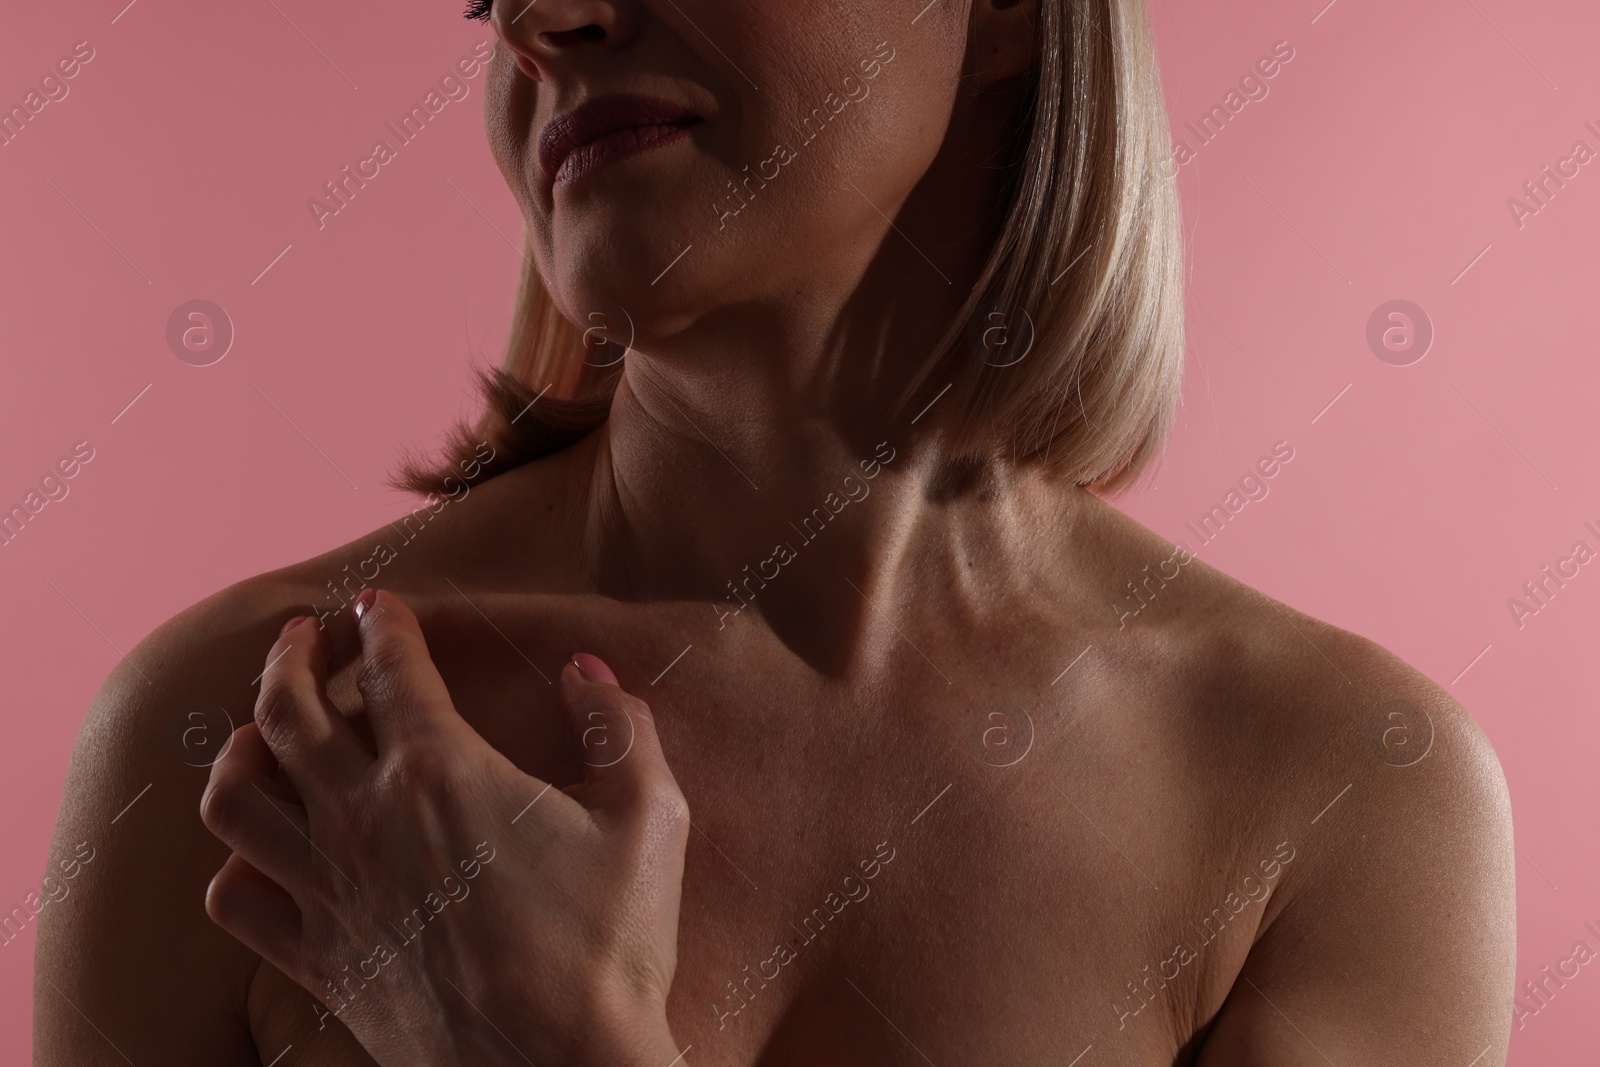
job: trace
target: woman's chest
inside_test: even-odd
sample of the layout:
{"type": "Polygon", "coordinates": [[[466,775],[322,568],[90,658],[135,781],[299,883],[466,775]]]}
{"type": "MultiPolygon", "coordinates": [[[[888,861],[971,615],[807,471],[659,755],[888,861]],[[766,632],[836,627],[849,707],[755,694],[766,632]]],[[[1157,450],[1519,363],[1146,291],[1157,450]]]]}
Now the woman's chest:
{"type": "MultiPolygon", "coordinates": [[[[1151,985],[1181,927],[1184,820],[1159,800],[1160,789],[1128,773],[1138,759],[1082,725],[1074,700],[1001,679],[956,655],[896,685],[859,686],[833,679],[760,642],[724,641],[665,612],[624,618],[576,611],[559,618],[488,599],[420,613],[433,655],[463,716],[528,773],[565,785],[583,771],[557,713],[551,680],[573,651],[599,654],[654,711],[665,752],[690,806],[691,823],[670,1020],[689,1061],[732,1064],[953,1062],[981,1058],[1011,1062],[1069,1062],[1091,1044],[1113,1042],[1120,1062],[1172,1063],[1172,1019],[1183,1017],[1221,953],[1151,985]]],[[[347,666],[331,679],[336,703],[356,706],[347,666]]]]}

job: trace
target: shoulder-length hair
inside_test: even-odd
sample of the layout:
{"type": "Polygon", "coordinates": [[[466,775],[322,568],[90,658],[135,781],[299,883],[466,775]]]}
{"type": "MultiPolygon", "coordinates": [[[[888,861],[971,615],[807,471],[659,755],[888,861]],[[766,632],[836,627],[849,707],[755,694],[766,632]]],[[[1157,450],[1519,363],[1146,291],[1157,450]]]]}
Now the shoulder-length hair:
{"type": "MultiPolygon", "coordinates": [[[[998,238],[973,290],[921,368],[904,386],[894,413],[930,396],[929,383],[951,383],[936,420],[950,456],[985,455],[1035,466],[1108,495],[1124,489],[1159,454],[1169,431],[1180,390],[1184,347],[1181,222],[1168,123],[1144,0],[1041,0],[1040,51],[1015,137],[1016,154],[998,238]],[[977,340],[996,322],[1012,332],[1032,328],[1032,346],[1025,358],[1004,366],[977,340]]],[[[432,463],[406,458],[395,485],[423,493],[445,491],[458,466],[485,440],[496,450],[484,473],[496,474],[568,447],[604,422],[621,372],[621,358],[596,359],[583,331],[559,313],[526,252],[512,328],[501,367],[476,372],[486,408],[475,426],[459,421],[448,433],[444,457],[432,463]]]]}

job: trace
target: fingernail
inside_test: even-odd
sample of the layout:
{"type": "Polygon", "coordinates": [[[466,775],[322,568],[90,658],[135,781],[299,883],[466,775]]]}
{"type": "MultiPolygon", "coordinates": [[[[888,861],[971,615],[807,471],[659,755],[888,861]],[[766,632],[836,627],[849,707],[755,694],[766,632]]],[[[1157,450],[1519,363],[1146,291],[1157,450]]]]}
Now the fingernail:
{"type": "Polygon", "coordinates": [[[589,654],[577,653],[572,657],[572,662],[584,680],[590,682],[599,682],[615,685],[616,681],[613,673],[599,658],[589,654]]]}
{"type": "Polygon", "coordinates": [[[375,601],[377,593],[372,587],[364,587],[353,603],[353,612],[356,619],[360,620],[375,601]]]}
{"type": "Polygon", "coordinates": [[[297,625],[305,620],[306,616],[300,615],[292,618],[287,621],[280,631],[279,638],[281,638],[297,625]]]}

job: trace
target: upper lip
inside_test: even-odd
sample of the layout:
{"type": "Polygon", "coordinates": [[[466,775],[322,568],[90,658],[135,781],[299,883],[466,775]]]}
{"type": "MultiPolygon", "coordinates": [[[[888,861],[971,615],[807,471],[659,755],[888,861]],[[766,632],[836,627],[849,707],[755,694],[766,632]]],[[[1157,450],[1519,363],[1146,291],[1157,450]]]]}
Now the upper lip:
{"type": "Polygon", "coordinates": [[[576,149],[623,129],[661,125],[685,125],[701,118],[682,106],[663,99],[633,95],[615,95],[591,99],[568,112],[554,116],[540,133],[538,150],[540,165],[552,180],[568,155],[576,149]]]}

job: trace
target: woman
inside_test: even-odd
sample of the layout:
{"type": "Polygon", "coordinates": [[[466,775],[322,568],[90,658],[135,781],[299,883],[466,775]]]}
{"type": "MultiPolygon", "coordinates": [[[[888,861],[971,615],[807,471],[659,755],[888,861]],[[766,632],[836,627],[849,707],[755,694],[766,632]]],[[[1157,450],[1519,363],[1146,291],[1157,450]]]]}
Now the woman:
{"type": "Polygon", "coordinates": [[[108,679],[81,734],[55,844],[97,850],[69,905],[43,917],[35,998],[42,1063],[754,1063],[1500,1064],[1508,1044],[1514,932],[1509,804],[1494,753],[1469,716],[1436,686],[1380,648],[1265,599],[1104,504],[1158,453],[1177,393],[1181,351],[1178,210],[1148,29],[1138,0],[776,4],[725,0],[500,0],[473,4],[500,38],[485,78],[488,140],[528,223],[524,292],[505,370],[488,381],[489,412],[435,469],[413,464],[407,484],[441,493],[411,516],[328,554],[223,591],[159,628],[108,679]]]}

